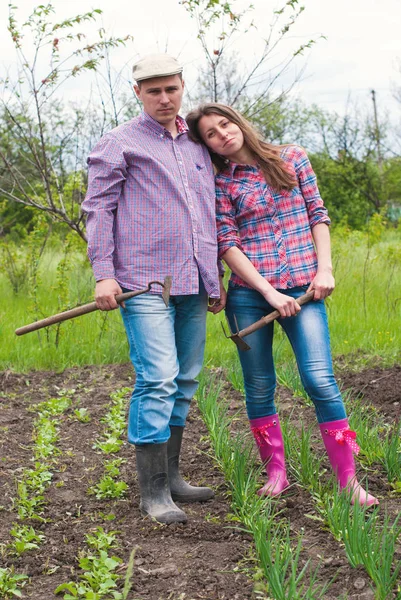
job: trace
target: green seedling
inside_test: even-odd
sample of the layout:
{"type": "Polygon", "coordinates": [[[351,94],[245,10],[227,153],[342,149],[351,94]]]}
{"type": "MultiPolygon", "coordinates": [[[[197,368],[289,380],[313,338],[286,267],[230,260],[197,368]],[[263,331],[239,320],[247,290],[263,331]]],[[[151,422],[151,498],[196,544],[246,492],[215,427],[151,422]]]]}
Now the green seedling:
{"type": "Polygon", "coordinates": [[[45,539],[45,535],[36,533],[33,527],[24,525],[20,526],[16,524],[12,530],[11,528],[10,534],[15,538],[13,542],[9,545],[10,550],[16,554],[20,555],[28,550],[37,549],[42,541],[45,539]]]}
{"type": "Polygon", "coordinates": [[[109,437],[103,441],[101,440],[96,440],[92,447],[101,451],[106,454],[113,454],[119,452],[123,443],[123,441],[115,437],[109,437]]]}
{"type": "Polygon", "coordinates": [[[71,399],[63,396],[58,398],[52,398],[47,401],[37,404],[32,406],[30,410],[37,412],[46,417],[59,415],[66,411],[71,405],[71,399]]]}
{"type": "Polygon", "coordinates": [[[93,534],[86,534],[85,538],[86,542],[90,547],[95,549],[99,551],[102,550],[106,550],[116,547],[116,535],[120,532],[114,531],[105,532],[103,527],[98,527],[93,534]]]}
{"type": "Polygon", "coordinates": [[[13,568],[0,568],[0,597],[4,599],[21,598],[22,596],[21,588],[26,584],[26,580],[28,579],[27,575],[21,574],[16,574],[13,568]]]}
{"type": "Polygon", "coordinates": [[[63,596],[64,600],[73,600],[77,598],[88,600],[97,600],[106,599],[123,600],[123,595],[116,590],[120,576],[115,573],[117,567],[121,564],[122,560],[115,556],[109,556],[105,550],[100,550],[98,555],[89,554],[79,559],[79,566],[83,571],[79,583],[71,582],[62,584],[56,588],[55,594],[67,591],[63,596]]]}
{"type": "Polygon", "coordinates": [[[98,483],[90,487],[88,491],[89,494],[94,494],[97,499],[116,499],[124,497],[126,494],[128,489],[128,485],[122,481],[117,481],[108,475],[104,475],[98,483]]]}
{"type": "Polygon", "coordinates": [[[74,409],[74,414],[77,420],[82,423],[86,423],[90,421],[91,419],[89,412],[87,408],[77,408],[79,409],[74,409]]]}
{"type": "Polygon", "coordinates": [[[391,598],[397,584],[401,571],[401,562],[394,557],[397,552],[397,545],[401,532],[400,513],[392,524],[387,514],[380,524],[376,510],[368,516],[365,508],[356,503],[351,510],[345,512],[342,524],[344,535],[344,544],[350,564],[354,567],[363,565],[376,586],[376,600],[385,600],[391,598]]]}
{"type": "Polygon", "coordinates": [[[27,488],[38,493],[41,493],[47,488],[51,481],[53,476],[51,472],[47,469],[46,465],[39,462],[35,462],[35,469],[26,469],[23,476],[24,482],[27,488]]]}
{"type": "Polygon", "coordinates": [[[17,485],[17,498],[13,499],[17,508],[18,518],[22,520],[30,518],[42,520],[40,516],[43,512],[44,498],[42,494],[35,494],[30,497],[26,484],[20,481],[17,485]]]}
{"type": "Polygon", "coordinates": [[[119,469],[122,464],[126,463],[126,460],[121,458],[116,458],[118,459],[113,459],[105,462],[104,466],[106,473],[112,477],[118,477],[120,473],[119,469]]]}
{"type": "Polygon", "coordinates": [[[101,420],[108,425],[103,434],[102,439],[96,439],[93,446],[94,449],[98,449],[107,454],[113,454],[119,452],[124,442],[119,438],[125,430],[126,426],[126,399],[125,397],[129,390],[129,388],[123,388],[110,395],[113,402],[112,406],[108,412],[101,420]]]}
{"type": "Polygon", "coordinates": [[[35,444],[34,449],[35,459],[42,459],[59,454],[61,453],[54,444],[58,438],[58,429],[56,423],[55,423],[47,417],[41,417],[35,422],[36,428],[34,435],[35,444]]]}

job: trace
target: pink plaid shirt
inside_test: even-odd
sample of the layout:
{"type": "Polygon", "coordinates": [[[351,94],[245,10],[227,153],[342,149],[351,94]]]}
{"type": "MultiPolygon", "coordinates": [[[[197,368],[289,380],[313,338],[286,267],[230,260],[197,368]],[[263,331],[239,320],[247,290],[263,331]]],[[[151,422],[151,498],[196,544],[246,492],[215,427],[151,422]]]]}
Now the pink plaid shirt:
{"type": "MultiPolygon", "coordinates": [[[[309,284],[315,275],[317,268],[317,258],[311,232],[312,228],[319,223],[331,224],[319,192],[314,173],[305,151],[298,146],[291,145],[283,149],[281,156],[298,180],[298,186],[291,191],[276,192],[267,184],[259,167],[229,163],[216,177],[218,246],[220,258],[230,247],[238,247],[249,259],[258,271],[275,289],[286,289],[309,284]]],[[[240,277],[232,273],[230,281],[234,285],[249,287],[240,277]]]]}
{"type": "MultiPolygon", "coordinates": [[[[165,128],[145,113],[107,133],[95,147],[88,158],[89,178],[87,194],[82,206],[87,215],[88,254],[97,281],[108,278],[116,279],[122,287],[133,290],[143,289],[152,280],[163,280],[166,275],[172,275],[172,295],[196,294],[199,290],[199,273],[210,297],[220,297],[217,258],[217,242],[215,216],[215,192],[213,170],[208,152],[202,145],[192,142],[188,136],[186,123],[181,117],[177,117],[179,132],[175,140],[165,128]]],[[[156,287],[151,293],[161,293],[156,287]]]]}

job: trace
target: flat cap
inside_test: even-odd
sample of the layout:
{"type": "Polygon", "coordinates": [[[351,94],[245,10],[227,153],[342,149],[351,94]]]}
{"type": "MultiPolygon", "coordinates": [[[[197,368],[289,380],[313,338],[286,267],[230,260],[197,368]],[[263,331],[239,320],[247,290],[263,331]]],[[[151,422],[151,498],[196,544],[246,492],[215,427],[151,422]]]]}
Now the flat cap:
{"type": "Polygon", "coordinates": [[[148,55],[136,62],[133,66],[133,77],[137,82],[148,79],[158,77],[169,76],[181,73],[183,68],[174,57],[167,54],[155,54],[153,55],[148,55]]]}

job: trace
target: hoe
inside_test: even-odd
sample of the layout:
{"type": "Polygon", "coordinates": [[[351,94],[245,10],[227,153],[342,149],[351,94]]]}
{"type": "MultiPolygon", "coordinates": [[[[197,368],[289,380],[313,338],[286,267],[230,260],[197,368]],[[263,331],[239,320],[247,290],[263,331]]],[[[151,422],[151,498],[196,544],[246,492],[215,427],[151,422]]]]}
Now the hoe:
{"type": "MultiPolygon", "coordinates": [[[[22,327],[15,330],[15,334],[19,336],[51,325],[60,322],[74,318],[97,310],[96,301],[88,304],[82,305],[58,314],[46,318],[22,327]]],[[[163,283],[159,281],[153,281],[149,282],[146,288],[141,290],[127,292],[116,296],[117,303],[120,304],[126,300],[144,293],[149,292],[153,285],[158,285],[163,288],[162,297],[167,308],[169,302],[172,280],[171,276],[166,276],[163,283]]]]}
{"type": "MultiPolygon", "coordinates": [[[[274,311],[245,328],[241,330],[239,330],[236,318],[234,317],[236,328],[235,332],[230,331],[231,335],[227,334],[222,323],[224,335],[235,343],[239,349],[243,351],[250,350],[251,348],[243,338],[267,325],[279,317],[281,316],[278,310],[274,310],[274,311]]],[[[314,298],[314,291],[310,291],[295,300],[301,306],[314,298]]]]}

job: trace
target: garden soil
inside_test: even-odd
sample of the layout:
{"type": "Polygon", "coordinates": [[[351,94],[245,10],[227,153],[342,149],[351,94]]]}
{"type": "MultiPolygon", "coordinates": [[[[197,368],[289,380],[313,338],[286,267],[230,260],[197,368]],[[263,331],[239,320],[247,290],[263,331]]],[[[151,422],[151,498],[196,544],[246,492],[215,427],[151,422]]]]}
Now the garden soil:
{"type": "MultiPolygon", "coordinates": [[[[243,600],[269,597],[256,591],[255,556],[251,538],[231,516],[228,488],[213,458],[205,426],[196,405],[192,407],[184,437],[181,465],[184,476],[193,483],[211,485],[216,491],[215,499],[202,504],[182,505],[188,516],[187,524],[161,525],[141,517],[138,508],[138,489],[135,472],[135,452],[126,442],[117,456],[126,460],[121,469],[121,478],[130,486],[126,499],[115,501],[101,501],[88,494],[88,488],[99,480],[103,472],[103,457],[92,446],[105,427],[101,420],[110,405],[110,394],[119,389],[133,386],[134,376],[130,365],[107,365],[69,369],[60,374],[49,372],[33,372],[28,374],[0,373],[0,542],[0,564],[30,576],[22,598],[45,600],[64,597],[54,595],[55,588],[63,582],[77,581],[80,571],[77,558],[86,548],[85,535],[100,526],[117,532],[118,547],[112,552],[123,560],[119,572],[124,577],[131,550],[136,548],[129,600],[243,600]],[[35,414],[29,410],[32,405],[64,394],[67,389],[72,398],[73,405],[62,417],[58,446],[61,451],[53,468],[53,480],[46,492],[45,522],[35,521],[31,524],[46,537],[41,546],[18,557],[11,556],[5,547],[11,540],[10,531],[17,520],[13,502],[16,492],[16,482],[21,471],[32,464],[32,433],[35,414]],[[75,420],[73,409],[88,408],[91,419],[87,424],[75,420]]],[[[374,598],[364,569],[352,569],[347,562],[343,548],[314,518],[313,506],[307,492],[295,485],[289,494],[280,500],[284,517],[289,518],[294,536],[304,533],[302,562],[309,560],[311,569],[320,566],[319,576],[321,583],[336,578],[326,596],[327,600],[343,598],[366,600],[374,598]]],[[[390,369],[373,368],[357,373],[341,371],[339,377],[341,385],[385,415],[391,423],[400,418],[401,396],[401,368],[396,366],[390,369]]],[[[283,387],[278,392],[279,413],[298,423],[313,423],[313,411],[283,387]]],[[[370,490],[379,496],[383,505],[394,515],[400,510],[400,500],[393,497],[389,486],[379,469],[369,475],[370,490]]],[[[236,415],[236,427],[247,427],[242,397],[226,381],[222,393],[230,402],[230,412],[236,415]]],[[[316,451],[324,454],[316,427],[316,451]]]]}

